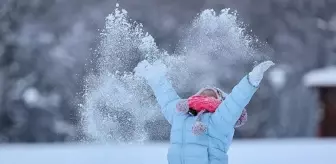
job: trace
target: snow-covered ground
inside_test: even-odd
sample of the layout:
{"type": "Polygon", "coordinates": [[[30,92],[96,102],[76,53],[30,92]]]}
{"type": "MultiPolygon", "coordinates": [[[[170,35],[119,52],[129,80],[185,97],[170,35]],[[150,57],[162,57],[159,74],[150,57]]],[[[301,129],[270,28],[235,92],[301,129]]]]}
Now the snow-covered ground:
{"type": "MultiPolygon", "coordinates": [[[[168,144],[153,144],[131,145],[75,145],[69,144],[35,145],[27,145],[17,144],[15,145],[0,145],[0,164],[167,164],[166,156],[168,144]]],[[[295,139],[291,140],[258,140],[234,141],[229,153],[230,159],[230,164],[336,164],[336,139],[331,140],[295,139]]]]}

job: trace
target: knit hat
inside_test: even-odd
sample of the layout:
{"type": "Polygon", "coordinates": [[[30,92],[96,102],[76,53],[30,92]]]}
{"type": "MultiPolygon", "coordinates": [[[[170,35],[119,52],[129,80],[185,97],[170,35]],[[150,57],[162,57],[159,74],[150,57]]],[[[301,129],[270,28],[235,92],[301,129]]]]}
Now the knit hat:
{"type": "MultiPolygon", "coordinates": [[[[222,101],[224,101],[227,94],[221,90],[217,88],[213,88],[207,87],[208,88],[203,88],[194,95],[190,97],[187,99],[181,100],[177,105],[177,110],[180,112],[187,113],[193,116],[196,116],[196,122],[193,126],[192,130],[195,135],[200,135],[205,132],[207,128],[205,124],[201,121],[201,115],[206,112],[210,112],[211,113],[215,112],[218,107],[222,101]],[[212,97],[202,96],[201,93],[206,90],[212,90],[216,94],[216,98],[212,97]]],[[[243,125],[247,122],[247,113],[246,109],[244,109],[240,117],[237,121],[235,125],[235,128],[239,127],[243,125]]]]}

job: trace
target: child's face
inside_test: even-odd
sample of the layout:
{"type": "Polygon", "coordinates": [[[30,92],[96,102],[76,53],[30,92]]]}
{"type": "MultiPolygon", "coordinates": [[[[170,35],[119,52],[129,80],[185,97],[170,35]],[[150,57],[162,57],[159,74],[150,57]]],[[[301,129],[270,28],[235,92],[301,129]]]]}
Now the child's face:
{"type": "Polygon", "coordinates": [[[207,89],[200,93],[201,97],[202,96],[212,97],[217,99],[217,95],[214,91],[210,89],[207,89]]]}

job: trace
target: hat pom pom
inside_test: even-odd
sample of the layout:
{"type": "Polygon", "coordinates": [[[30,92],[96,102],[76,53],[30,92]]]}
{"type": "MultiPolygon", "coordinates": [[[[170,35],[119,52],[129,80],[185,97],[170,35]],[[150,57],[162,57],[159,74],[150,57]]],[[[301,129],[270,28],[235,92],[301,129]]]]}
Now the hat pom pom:
{"type": "Polygon", "coordinates": [[[207,128],[205,124],[200,121],[195,121],[197,122],[193,125],[192,130],[193,134],[198,135],[199,135],[203,134],[206,130],[206,128],[207,128]]]}
{"type": "Polygon", "coordinates": [[[188,100],[181,100],[181,101],[177,103],[176,107],[177,111],[183,113],[187,113],[189,110],[188,100]]]}
{"type": "Polygon", "coordinates": [[[237,121],[235,125],[235,129],[236,128],[243,126],[247,121],[247,113],[246,109],[244,109],[240,117],[237,121]]]}

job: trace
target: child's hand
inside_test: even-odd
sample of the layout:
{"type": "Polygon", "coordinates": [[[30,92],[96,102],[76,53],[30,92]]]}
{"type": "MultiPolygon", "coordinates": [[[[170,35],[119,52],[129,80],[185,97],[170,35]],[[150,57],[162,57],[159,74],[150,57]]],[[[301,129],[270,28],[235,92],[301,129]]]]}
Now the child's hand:
{"type": "Polygon", "coordinates": [[[152,64],[151,64],[146,60],[143,61],[142,60],[134,70],[135,71],[135,75],[141,77],[145,78],[147,80],[151,78],[152,77],[160,75],[165,74],[167,70],[166,66],[160,61],[155,61],[152,66],[152,64]]]}
{"type": "Polygon", "coordinates": [[[256,87],[259,86],[260,83],[263,78],[264,73],[272,66],[275,65],[272,61],[267,61],[260,63],[260,64],[253,68],[253,70],[249,73],[248,78],[249,76],[249,81],[252,85],[256,87]]]}
{"type": "Polygon", "coordinates": [[[138,64],[136,68],[134,68],[135,74],[136,76],[145,78],[146,79],[147,79],[148,71],[152,66],[147,60],[144,60],[139,63],[138,64]]]}
{"type": "Polygon", "coordinates": [[[158,72],[163,73],[165,74],[167,72],[167,68],[165,64],[163,63],[161,62],[163,61],[158,60],[154,62],[153,65],[153,69],[157,72],[155,73],[160,73],[158,72]]]}

